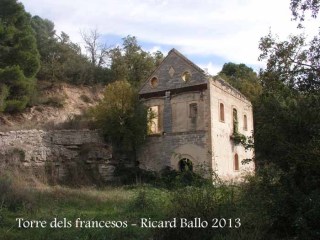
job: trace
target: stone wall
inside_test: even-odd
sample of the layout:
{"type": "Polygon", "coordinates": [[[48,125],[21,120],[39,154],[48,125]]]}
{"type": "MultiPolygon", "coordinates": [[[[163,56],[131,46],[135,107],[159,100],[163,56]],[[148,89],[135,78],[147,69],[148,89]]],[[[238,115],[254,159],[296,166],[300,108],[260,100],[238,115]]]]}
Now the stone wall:
{"type": "Polygon", "coordinates": [[[253,115],[251,103],[239,92],[223,81],[218,79],[218,80],[211,79],[209,86],[210,93],[211,127],[211,133],[213,168],[220,177],[227,180],[241,178],[242,175],[248,173],[253,172],[255,167],[253,162],[246,164],[242,164],[242,160],[248,159],[252,159],[254,154],[252,150],[247,150],[241,145],[236,145],[230,137],[233,133],[233,110],[237,110],[238,126],[238,132],[248,137],[252,136],[253,132],[253,115]],[[220,104],[223,104],[224,108],[224,120],[220,120],[220,104]],[[239,168],[236,170],[235,163],[235,155],[238,155],[239,168]],[[247,118],[247,129],[244,128],[244,114],[247,118]]]}
{"type": "Polygon", "coordinates": [[[115,165],[112,159],[112,150],[110,145],[106,144],[96,131],[84,130],[56,130],[52,131],[32,130],[24,130],[20,131],[0,132],[0,168],[13,167],[23,169],[32,169],[36,171],[45,173],[51,180],[60,182],[69,181],[71,176],[81,179],[86,178],[88,180],[111,181],[113,178],[113,173],[115,165]]]}
{"type": "Polygon", "coordinates": [[[139,153],[139,167],[148,170],[156,171],[160,171],[166,167],[170,167],[172,169],[178,170],[178,163],[180,159],[185,157],[191,160],[193,164],[195,172],[201,167],[210,165],[207,160],[210,156],[207,155],[210,154],[207,149],[207,136],[206,131],[192,131],[194,132],[187,131],[189,132],[171,133],[163,135],[159,135],[149,136],[147,141],[139,153]]]}

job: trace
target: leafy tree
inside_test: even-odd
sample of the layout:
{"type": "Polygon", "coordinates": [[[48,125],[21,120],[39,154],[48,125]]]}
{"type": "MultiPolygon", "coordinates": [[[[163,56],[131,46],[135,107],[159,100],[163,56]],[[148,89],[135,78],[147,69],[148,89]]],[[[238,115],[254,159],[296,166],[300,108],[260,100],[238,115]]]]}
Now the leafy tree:
{"type": "Polygon", "coordinates": [[[82,55],[80,46],[72,42],[67,34],[62,31],[60,35],[56,34],[54,27],[54,23],[49,20],[40,18],[39,16],[34,16],[32,19],[32,26],[36,34],[37,43],[41,58],[41,68],[37,76],[41,80],[45,80],[53,82],[64,81],[76,84],[81,84],[91,82],[93,81],[93,77],[90,71],[93,68],[84,55],[82,55]]]}
{"type": "Polygon", "coordinates": [[[305,17],[305,12],[307,11],[311,11],[311,16],[315,18],[317,15],[319,11],[320,7],[320,1],[316,0],[291,0],[290,3],[290,7],[295,20],[299,19],[300,21],[304,21],[305,17]]]}
{"type": "Polygon", "coordinates": [[[227,81],[234,87],[236,88],[248,98],[252,101],[254,101],[260,94],[262,89],[260,81],[257,75],[253,70],[253,69],[248,67],[244,64],[237,64],[229,62],[224,64],[222,69],[219,73],[219,77],[220,76],[227,81]]]}
{"type": "Polygon", "coordinates": [[[147,108],[139,101],[137,92],[134,89],[127,81],[116,81],[106,86],[103,99],[93,111],[93,115],[96,120],[98,127],[101,128],[106,139],[111,141],[117,152],[125,152],[133,153],[132,155],[135,161],[137,148],[144,142],[147,132],[147,108]]]}
{"type": "Polygon", "coordinates": [[[15,0],[2,0],[0,3],[0,91],[1,95],[0,96],[0,109],[10,112],[14,112],[23,110],[29,102],[35,86],[35,80],[34,78],[39,69],[39,54],[37,49],[36,42],[31,26],[31,18],[29,14],[25,12],[23,5],[15,0]]]}
{"type": "Polygon", "coordinates": [[[260,59],[267,59],[267,69],[261,73],[262,78],[266,78],[270,80],[263,82],[269,85],[278,83],[272,80],[279,80],[287,85],[291,88],[296,89],[302,92],[314,92],[320,90],[320,59],[319,55],[320,49],[320,33],[316,36],[308,43],[306,40],[304,35],[290,36],[288,40],[284,41],[280,41],[274,37],[269,32],[269,35],[261,39],[259,47],[261,51],[260,59]]]}
{"type": "Polygon", "coordinates": [[[127,80],[132,86],[137,87],[141,84],[156,66],[158,66],[163,58],[163,54],[159,51],[152,55],[148,52],[144,51],[138,44],[136,37],[128,36],[125,38],[123,38],[123,46],[114,48],[110,51],[111,64],[111,68],[113,79],[118,80],[127,80]]]}
{"type": "MultiPolygon", "coordinates": [[[[262,93],[255,103],[255,144],[256,162],[259,168],[256,180],[258,184],[251,182],[265,200],[269,221],[273,223],[272,233],[280,238],[319,239],[320,233],[318,222],[320,218],[319,206],[320,180],[320,174],[318,170],[320,166],[320,123],[320,84],[319,65],[320,35],[315,36],[311,41],[307,42],[304,35],[290,36],[288,40],[281,41],[271,34],[261,39],[259,47],[261,51],[260,59],[267,59],[267,68],[260,72],[260,78],[263,86],[262,93]],[[276,174],[269,174],[271,165],[276,174]]],[[[319,1],[299,1],[291,0],[291,6],[294,11],[293,16],[298,17],[303,21],[305,11],[312,10],[314,18],[318,12],[319,1]]]]}

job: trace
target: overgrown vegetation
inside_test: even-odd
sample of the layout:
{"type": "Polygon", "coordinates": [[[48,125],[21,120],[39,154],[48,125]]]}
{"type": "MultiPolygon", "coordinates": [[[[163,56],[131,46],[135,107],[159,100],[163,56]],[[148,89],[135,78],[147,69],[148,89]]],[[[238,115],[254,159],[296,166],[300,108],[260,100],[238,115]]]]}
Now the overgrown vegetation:
{"type": "MultiPolygon", "coordinates": [[[[287,41],[281,41],[270,34],[260,40],[261,59],[267,59],[267,69],[261,71],[259,77],[248,67],[243,64],[225,63],[220,75],[246,95],[254,103],[255,129],[254,135],[257,171],[255,176],[247,176],[244,182],[233,185],[216,181],[212,184],[191,171],[177,172],[167,169],[160,174],[144,171],[134,166],[117,168],[122,184],[132,184],[128,187],[78,190],[43,186],[39,188],[22,185],[13,178],[1,173],[0,184],[0,236],[6,239],[53,239],[72,238],[76,236],[80,239],[272,239],[320,239],[320,201],[320,177],[319,173],[320,143],[319,49],[320,37],[316,36],[308,43],[303,35],[290,37],[287,41]],[[17,215],[26,216],[30,219],[51,219],[56,216],[73,220],[78,217],[88,220],[95,219],[127,220],[137,224],[142,216],[156,220],[171,220],[175,218],[200,218],[212,224],[212,218],[241,220],[241,228],[201,228],[143,229],[131,226],[126,229],[62,229],[58,232],[53,229],[17,229],[15,219],[17,215]]],[[[134,153],[145,138],[147,122],[146,111],[138,102],[135,88],[140,82],[162,59],[161,52],[153,56],[141,49],[134,37],[126,37],[122,46],[110,50],[111,65],[109,69],[97,64],[96,60],[88,60],[65,33],[56,34],[52,22],[36,17],[31,18],[17,2],[5,0],[0,3],[1,18],[6,20],[0,22],[0,111],[15,112],[21,111],[30,103],[30,97],[35,85],[34,78],[36,74],[40,81],[46,79],[52,82],[67,81],[77,84],[85,84],[118,80],[107,88],[105,98],[93,114],[104,133],[117,147],[134,153]],[[41,68],[39,72],[39,53],[41,57],[41,68]],[[30,23],[37,34],[32,33],[30,23]],[[35,49],[35,37],[38,45],[35,49]]],[[[311,10],[315,18],[319,9],[318,1],[291,0],[293,15],[303,21],[305,12],[311,10]]],[[[242,143],[244,139],[235,130],[234,141],[242,143]]],[[[83,174],[81,169],[69,168],[77,175],[83,174]]],[[[70,125],[77,125],[77,117],[70,119],[70,125]]],[[[50,102],[60,105],[57,99],[50,102]]],[[[16,150],[18,158],[23,155],[16,150]]],[[[89,99],[82,97],[84,102],[89,99]]]]}
{"type": "Polygon", "coordinates": [[[106,87],[103,100],[99,104],[98,106],[93,109],[93,116],[97,122],[97,126],[102,130],[104,135],[112,144],[116,153],[123,153],[124,152],[132,156],[132,161],[135,162],[138,148],[144,141],[147,134],[147,109],[139,100],[137,92],[128,81],[116,81],[106,87]]]}
{"type": "Polygon", "coordinates": [[[27,106],[34,91],[36,82],[35,78],[40,66],[40,60],[36,42],[31,25],[31,18],[29,14],[25,12],[23,5],[15,0],[3,0],[0,4],[0,111],[4,111],[13,113],[22,111],[27,106]]]}
{"type": "MultiPolygon", "coordinates": [[[[138,87],[146,77],[159,63],[163,57],[162,53],[158,51],[152,54],[143,50],[139,45],[136,38],[132,36],[124,37],[122,46],[112,47],[106,47],[106,44],[100,42],[101,36],[97,30],[93,30],[86,32],[82,31],[82,35],[87,53],[83,53],[79,44],[72,42],[66,32],[57,33],[53,22],[47,19],[43,19],[38,16],[31,16],[25,10],[22,4],[15,0],[2,0],[0,6],[0,112],[16,113],[21,112],[27,107],[37,103],[34,101],[37,97],[37,80],[49,82],[53,85],[65,82],[78,85],[83,84],[91,85],[96,84],[106,84],[118,80],[128,80],[133,87],[138,87]]],[[[89,101],[87,97],[84,101],[89,101]]]]}

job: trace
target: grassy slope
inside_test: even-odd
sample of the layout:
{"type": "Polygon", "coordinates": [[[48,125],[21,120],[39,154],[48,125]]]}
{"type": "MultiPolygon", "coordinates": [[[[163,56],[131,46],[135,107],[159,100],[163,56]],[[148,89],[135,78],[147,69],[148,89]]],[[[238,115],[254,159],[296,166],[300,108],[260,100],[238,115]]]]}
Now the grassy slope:
{"type": "Polygon", "coordinates": [[[148,188],[107,188],[103,190],[85,189],[71,189],[59,187],[44,187],[46,188],[33,190],[33,193],[23,193],[32,195],[32,199],[28,199],[28,204],[13,211],[6,208],[0,208],[0,239],[149,239],[152,235],[152,231],[130,226],[128,228],[114,229],[99,228],[89,229],[72,227],[68,229],[54,229],[48,227],[44,229],[19,229],[15,218],[20,217],[30,220],[46,220],[49,222],[55,218],[61,219],[66,218],[73,221],[79,217],[83,220],[126,220],[130,223],[134,223],[139,221],[140,217],[151,217],[157,219],[163,219],[166,213],[165,211],[169,198],[169,194],[167,191],[148,188]],[[152,200],[152,207],[150,204],[152,200]],[[143,194],[147,192],[147,195],[143,194]]]}

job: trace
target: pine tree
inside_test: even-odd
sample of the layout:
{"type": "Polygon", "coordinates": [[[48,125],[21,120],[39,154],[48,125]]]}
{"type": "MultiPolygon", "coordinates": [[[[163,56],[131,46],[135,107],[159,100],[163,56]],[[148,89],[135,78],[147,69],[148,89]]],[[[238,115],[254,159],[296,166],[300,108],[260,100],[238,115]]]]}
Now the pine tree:
{"type": "Polygon", "coordinates": [[[33,31],[31,27],[31,17],[24,9],[23,5],[15,0],[1,0],[0,5],[0,111],[13,112],[22,111],[28,104],[35,87],[35,76],[39,69],[40,63],[39,55],[33,31]]]}

